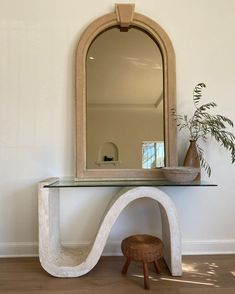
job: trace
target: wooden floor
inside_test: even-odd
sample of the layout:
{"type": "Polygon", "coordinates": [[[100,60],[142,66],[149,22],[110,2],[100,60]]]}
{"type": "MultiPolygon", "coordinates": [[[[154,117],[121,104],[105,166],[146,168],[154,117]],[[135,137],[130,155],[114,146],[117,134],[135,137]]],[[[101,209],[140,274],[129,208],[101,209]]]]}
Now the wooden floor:
{"type": "Polygon", "coordinates": [[[121,270],[124,261],[124,257],[102,257],[98,264],[91,272],[84,276],[79,278],[66,278],[68,279],[55,278],[46,273],[41,267],[37,258],[18,258],[0,259],[0,293],[37,294],[41,293],[56,294],[60,293],[71,294],[77,293],[82,294],[92,293],[97,294],[112,294],[137,293],[180,294],[226,294],[235,293],[235,255],[219,255],[215,256],[189,256],[183,258],[183,277],[171,277],[163,261],[159,261],[162,268],[162,274],[158,276],[150,265],[149,268],[151,278],[149,291],[143,289],[143,276],[141,263],[131,263],[127,276],[121,275],[121,270]]]}

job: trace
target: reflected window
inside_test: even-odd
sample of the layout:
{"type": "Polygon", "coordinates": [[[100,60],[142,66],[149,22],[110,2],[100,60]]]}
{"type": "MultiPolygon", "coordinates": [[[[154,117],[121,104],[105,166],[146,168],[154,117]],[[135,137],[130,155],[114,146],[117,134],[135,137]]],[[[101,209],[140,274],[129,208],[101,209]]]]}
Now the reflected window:
{"type": "Polygon", "coordinates": [[[164,142],[162,141],[144,141],[142,144],[142,168],[147,169],[159,167],[164,167],[164,142]]]}

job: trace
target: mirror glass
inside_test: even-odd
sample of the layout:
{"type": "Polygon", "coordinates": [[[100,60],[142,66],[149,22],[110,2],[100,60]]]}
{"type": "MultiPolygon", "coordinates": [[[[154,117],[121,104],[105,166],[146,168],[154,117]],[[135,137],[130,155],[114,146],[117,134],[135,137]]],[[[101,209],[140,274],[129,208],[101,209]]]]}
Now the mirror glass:
{"type": "Polygon", "coordinates": [[[90,46],[86,58],[86,125],[87,129],[86,156],[86,165],[88,169],[148,169],[165,166],[164,150],[164,119],[163,64],[161,51],[155,41],[145,32],[135,27],[131,28],[127,31],[122,31],[117,27],[112,27],[98,35],[90,46]]]}

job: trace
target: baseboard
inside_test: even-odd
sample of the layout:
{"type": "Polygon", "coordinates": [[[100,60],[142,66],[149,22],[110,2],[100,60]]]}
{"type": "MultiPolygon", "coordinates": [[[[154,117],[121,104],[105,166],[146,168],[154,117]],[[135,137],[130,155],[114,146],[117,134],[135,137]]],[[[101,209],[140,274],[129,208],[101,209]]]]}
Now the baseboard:
{"type": "Polygon", "coordinates": [[[212,240],[186,241],[186,240],[182,242],[182,251],[183,255],[203,255],[224,254],[235,254],[235,239],[230,239],[232,240],[212,240]]]}
{"type": "MultiPolygon", "coordinates": [[[[235,240],[231,239],[233,240],[211,240],[187,241],[183,241],[182,244],[182,255],[206,255],[227,254],[235,254],[235,240]]],[[[105,256],[110,256],[108,255],[117,256],[122,255],[119,242],[109,242],[105,247],[104,251],[102,255],[105,256]]]]}
{"type": "Polygon", "coordinates": [[[5,243],[0,243],[0,257],[27,257],[38,256],[38,243],[36,242],[7,242],[5,243]]]}
{"type": "MultiPolygon", "coordinates": [[[[182,241],[182,255],[202,255],[225,254],[235,254],[235,240],[216,240],[182,241]]],[[[0,243],[0,257],[25,257],[38,256],[38,242],[8,242],[6,243],[0,243]]],[[[102,256],[118,256],[122,255],[120,247],[120,242],[108,242],[105,247],[102,256]]],[[[76,247],[85,246],[89,244],[89,242],[74,243],[72,242],[64,242],[63,245],[67,247],[76,247]]]]}

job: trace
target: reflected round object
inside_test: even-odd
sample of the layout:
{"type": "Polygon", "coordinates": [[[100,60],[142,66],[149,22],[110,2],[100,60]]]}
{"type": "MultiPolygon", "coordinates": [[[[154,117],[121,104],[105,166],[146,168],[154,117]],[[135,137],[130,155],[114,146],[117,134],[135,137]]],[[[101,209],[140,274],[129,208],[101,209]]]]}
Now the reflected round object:
{"type": "Polygon", "coordinates": [[[200,170],[200,168],[188,167],[179,166],[177,167],[166,167],[162,168],[163,173],[167,180],[171,181],[172,182],[179,183],[190,182],[194,180],[197,176],[200,170]]]}

